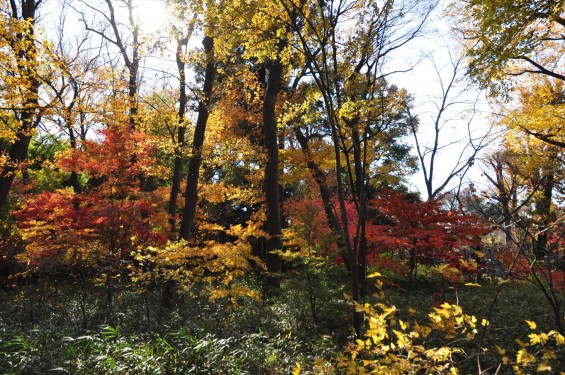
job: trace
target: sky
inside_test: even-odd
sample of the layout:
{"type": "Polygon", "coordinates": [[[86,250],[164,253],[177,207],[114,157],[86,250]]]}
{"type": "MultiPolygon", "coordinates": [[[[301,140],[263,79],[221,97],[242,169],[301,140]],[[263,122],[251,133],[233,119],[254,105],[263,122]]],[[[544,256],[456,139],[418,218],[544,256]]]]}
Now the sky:
{"type": "MultiPolygon", "coordinates": [[[[391,76],[391,82],[409,91],[414,97],[414,107],[413,112],[420,119],[419,140],[422,150],[432,146],[435,123],[442,100],[443,92],[449,85],[455,71],[454,66],[461,57],[461,48],[459,43],[451,32],[448,22],[448,18],[443,15],[442,2],[433,13],[428,26],[428,32],[405,49],[390,63],[406,67],[406,60],[414,65],[411,71],[391,76]]],[[[484,92],[472,86],[465,76],[464,58],[457,69],[456,80],[447,97],[449,105],[440,120],[441,129],[439,143],[441,150],[438,154],[434,182],[435,188],[441,184],[457,164],[463,147],[468,144],[469,134],[475,139],[475,145],[485,136],[491,132],[491,118],[492,110],[484,92]]],[[[474,163],[462,181],[467,188],[472,180],[475,187],[484,187],[485,182],[482,176],[479,163],[474,163]]],[[[420,169],[409,181],[413,188],[420,191],[423,198],[427,198],[423,174],[420,169]]],[[[455,177],[446,187],[446,191],[456,188],[461,180],[455,177]]],[[[462,160],[467,160],[473,149],[469,147],[463,154],[462,160]]],[[[415,147],[413,138],[407,140],[415,147]]]]}

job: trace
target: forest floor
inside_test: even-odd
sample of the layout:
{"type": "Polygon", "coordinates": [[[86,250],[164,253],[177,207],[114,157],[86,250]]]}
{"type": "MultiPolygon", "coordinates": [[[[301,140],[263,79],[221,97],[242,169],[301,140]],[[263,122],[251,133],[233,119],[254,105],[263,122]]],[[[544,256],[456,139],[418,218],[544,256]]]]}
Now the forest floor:
{"type": "MultiPolygon", "coordinates": [[[[249,298],[228,301],[224,299],[209,301],[204,286],[196,286],[191,294],[176,298],[168,307],[163,302],[163,287],[141,292],[129,282],[116,280],[112,288],[112,306],[108,305],[107,288],[84,280],[63,279],[56,281],[29,279],[0,290],[0,373],[11,374],[168,374],[183,373],[218,374],[289,374],[299,363],[303,373],[314,372],[315,364],[325,363],[327,368],[335,367],[338,355],[348,341],[356,341],[351,326],[351,307],[343,297],[348,288],[340,282],[347,277],[341,268],[286,274],[280,290],[276,295],[260,301],[249,298]]],[[[400,279],[383,278],[386,303],[397,306],[400,316],[404,310],[424,322],[430,309],[444,302],[460,305],[465,313],[488,319],[490,323],[482,346],[495,353],[495,345],[505,348],[515,348],[517,338],[527,341],[529,330],[525,320],[535,321],[540,329],[546,331],[554,329],[552,312],[542,294],[527,282],[510,282],[503,285],[490,281],[482,281],[479,286],[452,284],[430,274],[421,276],[414,285],[409,286],[400,279]]],[[[461,363],[464,373],[473,373],[473,362],[461,363]]],[[[251,286],[259,284],[250,277],[247,283],[251,286]]],[[[472,353],[474,342],[468,342],[468,350],[472,353]]],[[[376,302],[368,296],[368,302],[376,302]]]]}

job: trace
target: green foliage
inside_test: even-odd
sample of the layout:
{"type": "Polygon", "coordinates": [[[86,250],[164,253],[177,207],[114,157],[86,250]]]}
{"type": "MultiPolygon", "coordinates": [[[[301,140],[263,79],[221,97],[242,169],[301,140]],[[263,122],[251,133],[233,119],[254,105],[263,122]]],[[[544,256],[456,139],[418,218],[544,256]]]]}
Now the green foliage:
{"type": "MultiPolygon", "coordinates": [[[[0,373],[25,374],[43,374],[55,369],[54,373],[85,374],[111,373],[116,374],[136,373],[145,374],[184,374],[188,373],[207,374],[213,373],[232,374],[286,374],[298,360],[307,368],[313,367],[316,358],[326,358],[329,362],[337,347],[331,336],[322,336],[323,329],[314,334],[311,325],[305,324],[296,304],[289,303],[291,297],[284,297],[264,303],[252,299],[240,300],[240,306],[234,307],[223,299],[209,300],[205,285],[195,285],[191,298],[179,299],[175,308],[169,309],[161,307],[160,290],[149,290],[141,294],[133,293],[126,288],[116,288],[114,309],[109,311],[104,302],[103,286],[61,284],[60,290],[35,286],[15,288],[9,295],[4,292],[0,295],[4,309],[0,310],[0,373]],[[82,329],[82,304],[87,316],[89,329],[82,329]]],[[[341,321],[342,329],[348,330],[347,320],[341,321]]],[[[339,294],[331,293],[331,299],[338,300],[339,294]]],[[[256,288],[256,284],[248,279],[251,288],[256,288]]]]}
{"type": "MultiPolygon", "coordinates": [[[[560,336],[551,329],[551,314],[543,305],[543,298],[528,284],[505,283],[487,326],[481,324],[499,287],[498,283],[481,283],[481,288],[455,284],[440,296],[441,279],[421,280],[408,291],[395,284],[395,280],[382,279],[381,291],[366,305],[358,305],[366,312],[368,329],[360,344],[351,334],[349,319],[350,307],[343,299],[345,270],[341,266],[309,270],[310,278],[306,277],[305,266],[298,266],[287,278],[283,278],[282,293],[263,302],[252,299],[241,300],[238,307],[223,299],[210,301],[204,285],[194,285],[191,298],[179,299],[174,307],[162,308],[160,289],[149,288],[140,294],[116,285],[114,309],[110,311],[105,304],[104,287],[69,281],[24,285],[0,292],[0,372],[10,374],[43,374],[55,369],[54,373],[85,374],[113,373],[178,374],[190,373],[255,374],[287,374],[300,365],[300,373],[340,373],[348,368],[338,368],[337,354],[345,345],[349,351],[342,354],[341,363],[350,366],[370,368],[392,354],[410,368],[428,369],[427,364],[447,371],[456,367],[462,375],[476,373],[477,333],[487,330],[480,354],[483,369],[501,367],[500,373],[518,372],[513,366],[525,373],[533,373],[541,366],[551,366],[553,374],[563,370],[564,356],[560,336]],[[411,363],[405,362],[407,345],[411,345],[422,354],[413,358],[411,363]],[[311,289],[316,300],[317,322],[313,319],[310,307],[311,289]],[[387,335],[378,346],[372,338],[383,333],[387,335]],[[446,348],[451,349],[451,357],[445,362],[446,348]],[[87,329],[83,328],[83,313],[87,319],[87,329]],[[536,317],[536,326],[532,326],[532,317],[536,317]],[[422,361],[428,356],[436,361],[422,361]]],[[[246,280],[253,289],[257,284],[250,278],[246,280]]]]}
{"type": "Polygon", "coordinates": [[[506,95],[500,84],[509,78],[527,73],[557,75],[563,78],[559,62],[563,47],[561,32],[563,22],[562,15],[565,4],[562,0],[546,0],[533,2],[528,0],[513,1],[503,0],[466,0],[452,3],[449,9],[454,19],[453,24],[466,44],[466,53],[470,60],[469,69],[471,76],[484,87],[494,88],[493,93],[506,95]]]}

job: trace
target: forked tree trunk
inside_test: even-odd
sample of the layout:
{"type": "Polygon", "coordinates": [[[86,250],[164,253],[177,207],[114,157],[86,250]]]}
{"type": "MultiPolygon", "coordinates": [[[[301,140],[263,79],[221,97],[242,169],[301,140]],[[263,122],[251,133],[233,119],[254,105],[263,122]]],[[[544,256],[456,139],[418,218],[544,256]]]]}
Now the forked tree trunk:
{"type": "Polygon", "coordinates": [[[213,38],[206,36],[203,41],[204,50],[206,55],[206,65],[204,81],[204,88],[201,100],[199,101],[198,116],[194,133],[192,149],[192,153],[190,159],[187,184],[185,192],[185,205],[179,231],[179,239],[188,240],[192,232],[198,197],[197,191],[199,178],[199,171],[202,161],[202,150],[207,122],[209,115],[209,106],[211,101],[214,78],[215,78],[215,65],[213,48],[214,44],[213,38]]]}

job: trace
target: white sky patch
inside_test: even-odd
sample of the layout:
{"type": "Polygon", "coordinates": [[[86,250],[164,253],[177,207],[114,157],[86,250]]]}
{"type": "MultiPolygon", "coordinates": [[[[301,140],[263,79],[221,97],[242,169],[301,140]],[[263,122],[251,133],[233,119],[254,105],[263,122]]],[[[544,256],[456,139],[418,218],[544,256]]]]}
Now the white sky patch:
{"type": "Polygon", "coordinates": [[[134,15],[139,22],[141,28],[144,34],[154,33],[164,28],[168,21],[169,13],[164,0],[137,0],[135,3],[134,15]]]}
{"type": "MultiPolygon", "coordinates": [[[[412,42],[400,51],[389,64],[396,70],[401,71],[413,65],[411,71],[394,74],[388,81],[408,90],[414,98],[412,113],[419,118],[419,141],[422,149],[429,150],[433,145],[434,127],[442,97],[442,90],[446,89],[453,75],[453,64],[459,57],[461,50],[451,33],[441,9],[436,9],[429,24],[432,31],[412,42]]],[[[474,140],[474,145],[478,145],[481,138],[489,132],[491,108],[485,97],[484,93],[469,85],[465,78],[464,62],[462,60],[458,80],[450,90],[447,101],[451,103],[442,115],[439,145],[440,150],[437,154],[434,173],[434,189],[440,186],[456,165],[459,158],[464,162],[472,152],[472,147],[468,146],[461,156],[463,148],[468,144],[470,135],[474,140]]],[[[472,182],[476,185],[483,185],[479,163],[475,162],[463,179],[465,186],[472,182]]],[[[427,198],[422,169],[421,168],[410,180],[411,186],[421,192],[422,198],[427,198]]],[[[460,178],[454,177],[443,191],[446,192],[456,187],[460,182],[460,178]]],[[[415,148],[415,143],[413,137],[409,136],[407,141],[415,148]]],[[[481,157],[485,149],[476,156],[481,157]]],[[[416,155],[417,150],[413,149],[412,154],[416,155]]]]}

